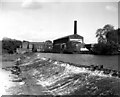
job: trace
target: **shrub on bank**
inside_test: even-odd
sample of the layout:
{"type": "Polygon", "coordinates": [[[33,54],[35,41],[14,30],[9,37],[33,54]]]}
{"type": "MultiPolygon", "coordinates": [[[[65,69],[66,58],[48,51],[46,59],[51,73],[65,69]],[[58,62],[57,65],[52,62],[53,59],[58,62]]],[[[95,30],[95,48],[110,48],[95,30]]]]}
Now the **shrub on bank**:
{"type": "Polygon", "coordinates": [[[107,55],[119,54],[118,53],[118,45],[116,43],[112,42],[109,42],[105,43],[101,43],[95,44],[93,48],[92,47],[93,54],[107,55]]]}
{"type": "Polygon", "coordinates": [[[3,54],[6,53],[12,54],[15,53],[17,48],[19,48],[22,43],[21,41],[13,39],[3,39],[2,42],[2,52],[3,54]]]}

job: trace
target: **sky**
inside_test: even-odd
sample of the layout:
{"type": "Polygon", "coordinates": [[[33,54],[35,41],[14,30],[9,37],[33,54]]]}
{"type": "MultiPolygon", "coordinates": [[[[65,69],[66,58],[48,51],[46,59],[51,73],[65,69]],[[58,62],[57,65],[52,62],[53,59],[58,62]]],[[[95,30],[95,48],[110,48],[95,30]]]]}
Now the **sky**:
{"type": "Polygon", "coordinates": [[[118,25],[118,0],[90,0],[88,3],[88,0],[77,0],[0,0],[0,40],[4,37],[8,37],[13,39],[24,40],[39,42],[42,42],[48,40],[52,40],[69,35],[73,34],[74,32],[74,20],[77,20],[77,34],[78,34],[84,37],[84,42],[87,43],[95,43],[97,42],[97,38],[95,36],[96,30],[99,28],[103,28],[105,24],[109,24],[113,25],[116,30],[119,26],[118,25]]]}

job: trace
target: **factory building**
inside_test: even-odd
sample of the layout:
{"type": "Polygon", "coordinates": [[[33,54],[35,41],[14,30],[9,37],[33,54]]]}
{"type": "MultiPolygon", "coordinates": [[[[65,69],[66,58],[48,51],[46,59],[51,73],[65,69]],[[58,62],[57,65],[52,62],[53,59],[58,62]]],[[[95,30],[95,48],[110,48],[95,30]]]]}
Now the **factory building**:
{"type": "Polygon", "coordinates": [[[85,47],[84,46],[84,38],[81,36],[77,34],[77,21],[74,21],[74,34],[63,37],[55,40],[53,40],[53,52],[60,53],[79,53],[81,48],[85,47]]]}

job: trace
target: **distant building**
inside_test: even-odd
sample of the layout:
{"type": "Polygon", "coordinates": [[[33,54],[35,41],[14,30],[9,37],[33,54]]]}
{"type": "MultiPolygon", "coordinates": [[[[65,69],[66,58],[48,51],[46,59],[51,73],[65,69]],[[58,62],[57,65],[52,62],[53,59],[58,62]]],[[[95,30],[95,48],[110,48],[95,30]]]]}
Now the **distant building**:
{"type": "Polygon", "coordinates": [[[21,46],[19,47],[21,48],[17,48],[16,51],[18,53],[25,54],[23,53],[29,52],[32,50],[30,49],[29,48],[29,42],[27,41],[23,41],[21,46]]]}
{"type": "Polygon", "coordinates": [[[93,48],[96,43],[92,43],[94,44],[85,44],[85,48],[86,48],[91,52],[93,52],[93,48]]]}
{"type": "Polygon", "coordinates": [[[21,48],[17,48],[16,52],[19,53],[23,53],[21,54],[28,52],[51,52],[52,51],[52,47],[53,47],[52,41],[40,42],[33,42],[23,41],[21,46],[19,47],[21,48]]]}
{"type": "Polygon", "coordinates": [[[33,46],[32,51],[35,52],[43,52],[44,50],[44,42],[31,42],[31,43],[33,46]]]}
{"type": "Polygon", "coordinates": [[[46,42],[45,40],[44,51],[45,52],[52,52],[53,46],[53,45],[52,41],[48,40],[46,42]]]}
{"type": "Polygon", "coordinates": [[[24,49],[28,49],[29,47],[29,42],[25,41],[23,41],[22,44],[22,48],[24,49]]]}
{"type": "Polygon", "coordinates": [[[81,36],[77,34],[77,21],[74,21],[74,34],[73,35],[69,35],[55,40],[53,42],[53,52],[62,53],[77,53],[75,52],[79,53],[81,48],[84,47],[84,38],[81,36]]]}

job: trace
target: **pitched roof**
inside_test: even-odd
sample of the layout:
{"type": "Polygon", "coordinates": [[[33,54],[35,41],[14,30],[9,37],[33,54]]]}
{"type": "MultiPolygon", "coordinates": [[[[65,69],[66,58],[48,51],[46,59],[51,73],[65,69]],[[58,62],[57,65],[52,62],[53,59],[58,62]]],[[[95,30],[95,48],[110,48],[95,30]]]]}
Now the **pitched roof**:
{"type": "Polygon", "coordinates": [[[76,38],[79,39],[83,39],[83,37],[77,34],[73,34],[71,35],[70,35],[56,39],[54,40],[59,40],[65,38],[74,38],[72,39],[76,38]]]}
{"type": "Polygon", "coordinates": [[[43,42],[30,42],[30,44],[32,44],[41,45],[45,43],[43,42]]]}

